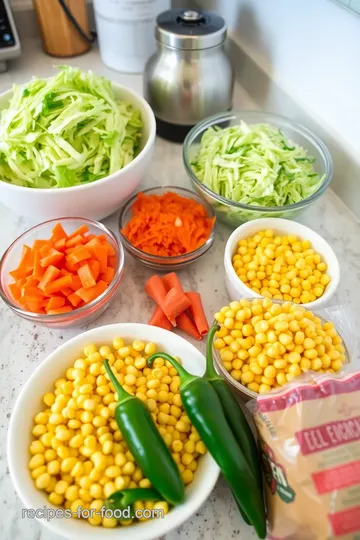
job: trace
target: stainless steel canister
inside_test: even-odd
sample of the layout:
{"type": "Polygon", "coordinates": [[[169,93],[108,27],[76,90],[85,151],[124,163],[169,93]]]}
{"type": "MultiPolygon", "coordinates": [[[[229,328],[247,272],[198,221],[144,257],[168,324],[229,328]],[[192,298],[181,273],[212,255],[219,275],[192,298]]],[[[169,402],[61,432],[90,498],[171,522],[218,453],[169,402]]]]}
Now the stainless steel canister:
{"type": "Polygon", "coordinates": [[[201,120],[211,115],[231,109],[233,89],[233,69],[224,47],[227,30],[224,19],[213,13],[180,9],[173,9],[159,14],[155,33],[158,47],[157,51],[147,62],[144,75],[144,95],[153,110],[157,120],[158,135],[174,141],[182,141],[189,130],[201,120]]]}

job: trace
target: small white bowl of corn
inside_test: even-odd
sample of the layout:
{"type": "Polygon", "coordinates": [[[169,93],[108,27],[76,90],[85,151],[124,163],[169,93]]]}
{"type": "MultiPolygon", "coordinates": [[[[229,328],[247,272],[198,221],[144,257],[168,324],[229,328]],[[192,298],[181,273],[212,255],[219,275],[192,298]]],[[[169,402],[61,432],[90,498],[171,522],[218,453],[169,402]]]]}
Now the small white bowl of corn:
{"type": "Polygon", "coordinates": [[[264,218],[245,223],[237,228],[228,239],[225,250],[224,260],[226,285],[230,299],[267,297],[276,300],[290,301],[312,309],[324,307],[334,295],[340,281],[340,269],[338,260],[331,246],[317,233],[308,227],[299,223],[279,218],[264,218]]]}
{"type": "Polygon", "coordinates": [[[23,388],[12,413],[8,434],[7,450],[10,473],[18,495],[27,509],[44,509],[44,504],[53,517],[34,515],[54,534],[73,540],[85,537],[90,540],[151,540],[162,536],[183,523],[204,503],[215,485],[219,474],[219,469],[184,412],[179,393],[180,380],[175,371],[161,359],[156,359],[151,370],[145,365],[148,354],[162,350],[178,357],[192,374],[202,375],[205,364],[205,358],[195,347],[179,336],[162,329],[143,324],[125,323],[98,327],[75,337],[57,349],[41,363],[23,388]],[[186,489],[184,503],[172,508],[164,501],[141,503],[135,510],[161,510],[163,514],[153,518],[147,513],[142,520],[117,519],[100,513],[105,501],[115,490],[139,487],[149,487],[149,480],[144,478],[125,442],[114,418],[116,397],[104,370],[103,359],[107,357],[114,372],[125,389],[147,403],[157,427],[173,455],[181,473],[186,489]]]}

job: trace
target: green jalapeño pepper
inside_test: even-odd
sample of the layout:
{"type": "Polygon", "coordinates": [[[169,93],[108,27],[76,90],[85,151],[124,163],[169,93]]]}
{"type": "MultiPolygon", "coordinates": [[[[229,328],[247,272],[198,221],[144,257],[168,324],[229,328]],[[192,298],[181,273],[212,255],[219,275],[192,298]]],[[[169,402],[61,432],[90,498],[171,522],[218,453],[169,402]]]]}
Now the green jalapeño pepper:
{"type": "Polygon", "coordinates": [[[245,415],[229,387],[223,378],[218,375],[214,367],[213,358],[213,339],[216,332],[220,326],[214,325],[210,330],[207,337],[206,366],[205,379],[209,381],[216,392],[222,404],[226,418],[241,449],[256,479],[259,488],[262,492],[262,483],[260,459],[254,436],[245,415]]]}
{"type": "Polygon", "coordinates": [[[131,508],[131,512],[133,513],[133,504],[138,501],[157,501],[161,500],[161,496],[159,492],[153,488],[135,488],[133,489],[129,489],[119,490],[113,493],[106,501],[106,505],[108,509],[115,510],[120,510],[122,511],[129,507],[131,508]]]}
{"type": "Polygon", "coordinates": [[[183,482],[178,468],[169,450],[154,423],[150,413],[146,406],[141,400],[125,391],[116,378],[110,367],[108,360],[104,360],[104,365],[111,381],[118,395],[118,402],[114,416],[122,434],[137,464],[156,490],[160,493],[163,499],[174,505],[180,504],[184,499],[185,491],[183,482]]]}
{"type": "Polygon", "coordinates": [[[221,402],[215,390],[207,380],[190,374],[171,356],[165,353],[155,353],[146,360],[150,367],[156,358],[162,358],[172,364],[178,372],[181,381],[180,392],[182,402],[187,414],[210,453],[219,466],[222,473],[229,485],[237,502],[250,522],[251,522],[260,538],[266,538],[266,526],[264,502],[262,495],[257,488],[254,476],[242,451],[236,440],[225,416],[221,402]]]}

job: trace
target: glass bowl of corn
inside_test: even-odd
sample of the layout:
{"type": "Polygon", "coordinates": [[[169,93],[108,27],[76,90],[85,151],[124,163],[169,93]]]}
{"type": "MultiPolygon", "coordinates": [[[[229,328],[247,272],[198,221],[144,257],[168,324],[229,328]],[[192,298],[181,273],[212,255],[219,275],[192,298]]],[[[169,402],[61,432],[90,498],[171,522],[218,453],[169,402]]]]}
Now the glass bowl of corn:
{"type": "Polygon", "coordinates": [[[349,355],[343,339],[331,321],[326,320],[315,313],[294,303],[266,298],[245,298],[238,301],[231,302],[214,315],[215,321],[220,327],[213,340],[214,360],[216,368],[229,384],[239,392],[245,400],[256,397],[260,394],[267,394],[291,381],[305,372],[310,371],[337,373],[349,362],[349,355]]]}
{"type": "Polygon", "coordinates": [[[252,297],[256,298],[267,297],[276,300],[290,301],[312,309],[324,307],[334,295],[340,280],[340,268],[338,260],[332,248],[321,236],[311,229],[299,223],[279,218],[266,218],[246,223],[237,228],[228,239],[224,253],[225,281],[230,298],[252,297]]]}

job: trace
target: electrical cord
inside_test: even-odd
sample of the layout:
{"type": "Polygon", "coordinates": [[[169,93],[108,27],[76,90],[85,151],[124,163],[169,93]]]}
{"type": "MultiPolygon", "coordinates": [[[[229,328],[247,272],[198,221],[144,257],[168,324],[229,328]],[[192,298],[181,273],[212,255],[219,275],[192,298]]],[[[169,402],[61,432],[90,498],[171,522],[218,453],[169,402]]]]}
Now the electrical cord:
{"type": "Polygon", "coordinates": [[[86,35],[86,34],[79,25],[68,7],[65,3],[65,0],[58,0],[58,2],[67,17],[77,31],[82,37],[85,40],[90,43],[94,43],[97,37],[97,35],[95,31],[90,31],[90,36],[86,35]]]}

